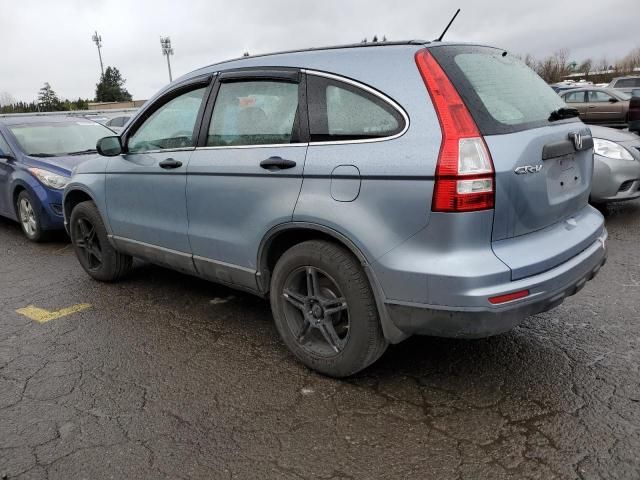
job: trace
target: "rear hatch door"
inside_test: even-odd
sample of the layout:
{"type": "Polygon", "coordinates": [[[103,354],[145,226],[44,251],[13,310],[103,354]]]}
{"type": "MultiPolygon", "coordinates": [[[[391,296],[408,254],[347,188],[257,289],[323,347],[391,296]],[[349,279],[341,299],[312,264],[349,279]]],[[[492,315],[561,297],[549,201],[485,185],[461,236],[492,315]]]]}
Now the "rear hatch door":
{"type": "Polygon", "coordinates": [[[602,222],[597,213],[592,213],[588,204],[593,168],[593,142],[590,131],[577,117],[572,117],[562,99],[532,70],[507,52],[495,48],[464,45],[443,45],[429,49],[446,72],[470,111],[490,151],[495,170],[495,204],[492,239],[495,254],[512,269],[512,279],[522,278],[549,269],[579,253],[596,240],[601,233],[602,222]],[[532,238],[525,237],[536,232],[536,247],[545,251],[544,255],[531,255],[532,238]]]}

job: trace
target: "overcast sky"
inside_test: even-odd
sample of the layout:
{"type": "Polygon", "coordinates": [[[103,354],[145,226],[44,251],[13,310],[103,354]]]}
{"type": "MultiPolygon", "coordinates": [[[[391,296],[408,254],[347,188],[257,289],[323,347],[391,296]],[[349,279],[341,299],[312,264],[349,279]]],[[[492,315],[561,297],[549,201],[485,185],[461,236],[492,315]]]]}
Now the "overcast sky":
{"type": "Polygon", "coordinates": [[[521,1],[513,0],[412,0],[356,1],[324,0],[313,2],[298,0],[227,1],[211,0],[0,0],[0,40],[3,47],[0,59],[0,93],[7,92],[19,100],[33,101],[44,82],[49,82],[61,98],[93,98],[100,71],[96,46],[90,39],[96,28],[103,39],[102,55],[105,65],[117,66],[127,80],[126,86],[136,99],[146,99],[168,81],[166,62],[161,53],[159,37],[166,34],[171,37],[175,53],[171,60],[175,78],[194,69],[225,59],[240,56],[245,49],[254,54],[280,50],[356,42],[373,34],[384,35],[390,40],[436,38],[458,6],[463,10],[447,35],[448,40],[475,41],[499,46],[515,53],[543,56],[562,48],[570,49],[570,59],[579,61],[587,57],[615,60],[640,45],[637,28],[640,0],[521,1]]]}

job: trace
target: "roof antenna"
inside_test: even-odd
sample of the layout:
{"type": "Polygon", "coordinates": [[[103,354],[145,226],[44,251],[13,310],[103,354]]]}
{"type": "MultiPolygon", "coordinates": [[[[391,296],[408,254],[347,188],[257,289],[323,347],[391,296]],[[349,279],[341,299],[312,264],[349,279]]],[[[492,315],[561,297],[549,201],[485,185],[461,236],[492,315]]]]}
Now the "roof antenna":
{"type": "Polygon", "coordinates": [[[440,36],[434,41],[441,41],[455,19],[460,12],[460,8],[458,8],[456,12],[444,30],[440,36]]]}

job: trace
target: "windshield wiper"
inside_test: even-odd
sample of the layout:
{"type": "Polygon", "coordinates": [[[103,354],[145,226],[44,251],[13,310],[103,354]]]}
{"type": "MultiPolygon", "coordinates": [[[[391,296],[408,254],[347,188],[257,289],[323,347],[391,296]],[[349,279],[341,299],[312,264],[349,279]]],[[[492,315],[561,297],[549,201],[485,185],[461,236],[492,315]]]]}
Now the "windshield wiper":
{"type": "Polygon", "coordinates": [[[72,152],[66,153],[66,155],[71,156],[77,155],[81,155],[93,153],[97,153],[97,151],[94,147],[94,149],[87,149],[85,150],[72,152]]]}
{"type": "Polygon", "coordinates": [[[548,121],[552,122],[555,121],[569,118],[573,118],[579,116],[579,112],[576,108],[566,107],[561,107],[551,112],[550,117],[549,115],[548,121]]]}
{"type": "Polygon", "coordinates": [[[43,153],[32,153],[28,155],[32,157],[54,157],[58,156],[57,154],[43,153]]]}

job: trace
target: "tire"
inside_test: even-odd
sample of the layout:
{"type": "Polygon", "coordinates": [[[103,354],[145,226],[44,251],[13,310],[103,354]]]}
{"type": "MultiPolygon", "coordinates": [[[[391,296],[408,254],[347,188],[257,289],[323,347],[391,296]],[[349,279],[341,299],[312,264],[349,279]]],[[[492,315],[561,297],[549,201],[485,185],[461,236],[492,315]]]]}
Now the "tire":
{"type": "Polygon", "coordinates": [[[277,329],[283,341],[295,356],[308,367],[330,377],[347,377],[365,368],[377,360],[384,352],[388,345],[382,332],[375,300],[366,275],[359,263],[348,250],[327,241],[312,240],[301,243],[287,250],[277,262],[272,276],[270,296],[273,315],[277,329]]]}
{"type": "Polygon", "coordinates": [[[18,195],[15,206],[19,224],[24,234],[29,240],[37,243],[46,241],[49,237],[50,232],[43,229],[40,213],[38,207],[38,203],[34,201],[32,195],[24,189],[18,195]]]}
{"type": "Polygon", "coordinates": [[[112,282],[120,279],[130,271],[132,266],[132,257],[118,252],[109,242],[106,229],[96,205],[91,201],[84,201],[75,206],[70,216],[69,229],[71,240],[77,257],[84,270],[94,279],[103,282],[112,282]]]}

